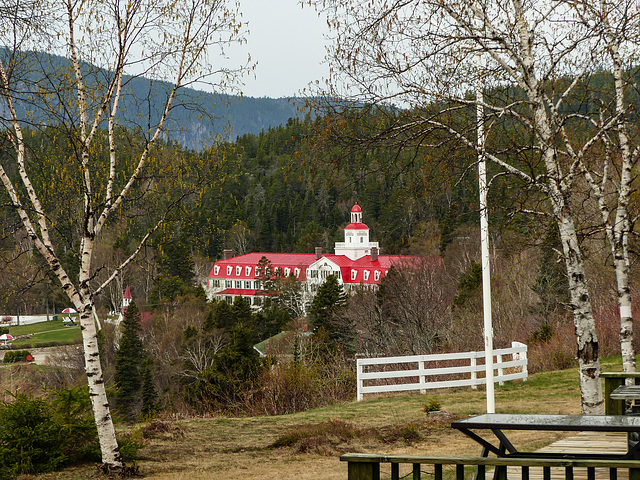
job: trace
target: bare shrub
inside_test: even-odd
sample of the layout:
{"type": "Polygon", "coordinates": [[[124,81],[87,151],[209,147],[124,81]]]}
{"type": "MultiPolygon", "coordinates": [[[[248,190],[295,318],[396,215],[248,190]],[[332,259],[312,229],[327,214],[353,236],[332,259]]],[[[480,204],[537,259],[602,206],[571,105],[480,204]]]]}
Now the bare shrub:
{"type": "Polygon", "coordinates": [[[321,358],[313,354],[313,349],[308,346],[308,354],[298,359],[281,360],[270,368],[265,368],[257,383],[257,389],[249,396],[250,402],[245,406],[247,413],[275,415],[293,413],[345,401],[350,401],[355,397],[356,383],[355,365],[353,361],[338,354],[331,356],[325,355],[321,358]]]}
{"type": "Polygon", "coordinates": [[[528,369],[529,373],[565,369],[576,365],[577,361],[576,357],[574,325],[570,318],[567,318],[563,321],[559,320],[553,326],[553,332],[550,338],[546,341],[541,341],[530,343],[528,350],[528,369]]]}

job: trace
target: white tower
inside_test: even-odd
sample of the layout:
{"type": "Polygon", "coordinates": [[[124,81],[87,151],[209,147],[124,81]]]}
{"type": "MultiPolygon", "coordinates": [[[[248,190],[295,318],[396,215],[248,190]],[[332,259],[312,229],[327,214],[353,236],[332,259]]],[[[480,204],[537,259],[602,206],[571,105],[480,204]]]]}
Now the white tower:
{"type": "Polygon", "coordinates": [[[345,242],[335,242],[335,255],[344,255],[352,260],[356,260],[370,254],[373,247],[378,248],[378,242],[370,242],[369,237],[369,227],[362,222],[362,210],[356,203],[351,210],[351,223],[345,227],[344,231],[345,235],[345,242]]]}

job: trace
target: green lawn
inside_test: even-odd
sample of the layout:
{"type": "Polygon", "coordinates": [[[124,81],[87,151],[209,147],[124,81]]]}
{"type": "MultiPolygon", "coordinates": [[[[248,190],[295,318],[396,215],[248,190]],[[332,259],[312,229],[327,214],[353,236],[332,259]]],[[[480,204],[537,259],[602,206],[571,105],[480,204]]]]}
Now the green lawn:
{"type": "MultiPolygon", "coordinates": [[[[79,325],[71,326],[65,326],[62,320],[62,316],[58,316],[58,320],[54,321],[42,322],[28,325],[8,327],[11,335],[16,336],[31,334],[31,339],[17,340],[11,343],[18,346],[32,347],[37,343],[44,342],[77,343],[81,343],[81,331],[79,325]]],[[[77,315],[70,315],[74,320],[78,320],[77,315]]]]}

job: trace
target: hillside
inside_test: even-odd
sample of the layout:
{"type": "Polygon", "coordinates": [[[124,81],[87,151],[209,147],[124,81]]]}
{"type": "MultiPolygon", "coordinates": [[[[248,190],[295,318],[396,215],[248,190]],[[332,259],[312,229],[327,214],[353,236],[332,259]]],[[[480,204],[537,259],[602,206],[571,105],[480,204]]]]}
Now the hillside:
{"type": "MultiPolygon", "coordinates": [[[[177,142],[185,148],[198,149],[211,145],[216,136],[222,135],[231,140],[246,134],[256,134],[287,123],[287,119],[306,115],[297,108],[304,105],[304,99],[272,98],[258,98],[207,92],[183,87],[176,99],[167,126],[165,140],[177,142]]],[[[52,92],[45,105],[41,95],[36,103],[30,93],[24,94],[17,106],[19,118],[32,118],[36,121],[49,124],[65,122],[65,115],[74,116],[74,112],[63,112],[59,107],[60,84],[68,96],[75,88],[69,83],[73,77],[70,61],[66,58],[41,52],[27,52],[20,60],[18,72],[14,74],[16,84],[25,86],[33,85],[40,89],[52,92]],[[38,68],[31,67],[38,64],[38,68]]],[[[150,116],[151,123],[156,122],[171,84],[141,77],[125,77],[119,119],[128,129],[144,128],[150,116]]],[[[89,64],[83,65],[89,86],[105,83],[110,79],[111,73],[89,64]]],[[[0,118],[8,118],[6,103],[2,100],[0,104],[0,118]]],[[[27,93],[31,88],[24,88],[27,93]]]]}

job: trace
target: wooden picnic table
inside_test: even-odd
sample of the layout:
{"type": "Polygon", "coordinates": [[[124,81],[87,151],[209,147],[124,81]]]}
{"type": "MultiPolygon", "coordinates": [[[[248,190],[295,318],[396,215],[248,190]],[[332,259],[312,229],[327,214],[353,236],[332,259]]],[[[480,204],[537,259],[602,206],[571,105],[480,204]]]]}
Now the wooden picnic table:
{"type": "Polygon", "coordinates": [[[518,414],[504,414],[488,413],[452,422],[451,426],[478,442],[482,447],[482,457],[492,453],[500,457],[537,458],[596,459],[617,460],[640,459],[640,444],[629,444],[627,452],[623,454],[616,454],[606,453],[596,454],[579,452],[571,453],[532,452],[518,450],[509,439],[506,431],[515,430],[531,430],[567,432],[571,431],[580,432],[586,431],[599,432],[640,432],[640,416],[620,415],[552,415],[518,414]],[[490,431],[495,438],[477,433],[476,431],[486,432],[490,431]]]}
{"type": "Polygon", "coordinates": [[[603,372],[599,375],[604,379],[605,415],[624,415],[626,410],[626,401],[621,399],[615,399],[611,398],[611,394],[620,386],[625,385],[627,378],[633,378],[636,384],[640,376],[640,372],[603,372]]]}

